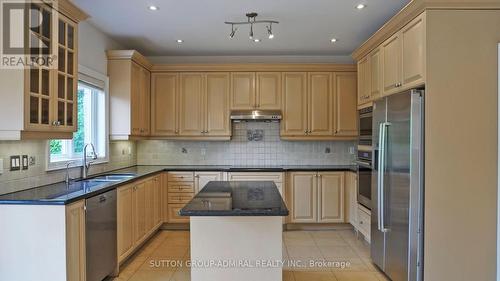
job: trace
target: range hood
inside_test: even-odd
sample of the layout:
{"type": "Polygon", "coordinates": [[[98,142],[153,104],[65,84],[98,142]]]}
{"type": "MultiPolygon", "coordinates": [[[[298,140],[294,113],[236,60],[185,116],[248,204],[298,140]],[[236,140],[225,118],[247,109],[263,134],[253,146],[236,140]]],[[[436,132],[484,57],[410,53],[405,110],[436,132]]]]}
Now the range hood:
{"type": "Polygon", "coordinates": [[[239,110],[235,111],[232,111],[230,116],[231,120],[236,121],[273,121],[277,122],[282,119],[281,111],[277,110],[239,110]]]}

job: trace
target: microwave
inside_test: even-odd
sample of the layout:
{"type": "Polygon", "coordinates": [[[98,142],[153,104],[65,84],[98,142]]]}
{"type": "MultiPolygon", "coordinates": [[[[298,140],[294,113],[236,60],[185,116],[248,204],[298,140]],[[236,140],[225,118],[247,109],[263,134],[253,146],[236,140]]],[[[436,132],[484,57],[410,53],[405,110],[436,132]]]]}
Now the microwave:
{"type": "Polygon", "coordinates": [[[364,108],[358,110],[359,122],[359,139],[358,143],[359,145],[370,146],[372,145],[372,130],[373,112],[373,108],[374,107],[371,106],[364,108]]]}

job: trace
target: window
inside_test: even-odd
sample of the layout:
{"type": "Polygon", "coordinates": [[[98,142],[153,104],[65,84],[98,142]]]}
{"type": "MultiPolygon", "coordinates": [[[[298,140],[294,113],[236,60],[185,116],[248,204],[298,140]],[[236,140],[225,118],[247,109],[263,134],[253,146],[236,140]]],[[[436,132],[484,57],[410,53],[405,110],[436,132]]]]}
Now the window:
{"type": "Polygon", "coordinates": [[[73,135],[73,140],[50,140],[48,143],[48,161],[47,170],[51,170],[63,168],[67,162],[72,161],[74,166],[82,165],[84,145],[90,143],[94,144],[98,158],[95,162],[107,162],[108,158],[107,119],[107,99],[105,83],[101,80],[93,78],[90,75],[80,74],[80,79],[78,83],[77,100],[77,130],[73,135]]]}

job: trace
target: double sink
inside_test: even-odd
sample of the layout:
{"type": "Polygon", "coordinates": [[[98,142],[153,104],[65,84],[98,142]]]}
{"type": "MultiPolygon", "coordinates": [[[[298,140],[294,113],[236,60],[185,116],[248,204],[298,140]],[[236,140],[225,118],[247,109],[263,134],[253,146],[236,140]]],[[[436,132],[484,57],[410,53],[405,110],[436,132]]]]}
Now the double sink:
{"type": "Polygon", "coordinates": [[[91,178],[85,179],[80,180],[80,182],[97,183],[108,183],[119,182],[130,179],[136,176],[135,174],[129,173],[124,173],[122,174],[106,174],[91,178]]]}

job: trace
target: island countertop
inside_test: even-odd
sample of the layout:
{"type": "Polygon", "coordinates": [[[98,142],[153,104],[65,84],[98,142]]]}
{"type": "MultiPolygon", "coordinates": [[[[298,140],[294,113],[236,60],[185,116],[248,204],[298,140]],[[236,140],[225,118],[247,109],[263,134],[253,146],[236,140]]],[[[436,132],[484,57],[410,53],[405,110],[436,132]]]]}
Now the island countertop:
{"type": "Polygon", "coordinates": [[[187,204],[178,212],[182,216],[287,216],[289,212],[274,182],[270,181],[211,181],[187,204]]]}

